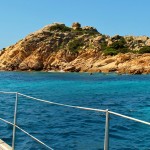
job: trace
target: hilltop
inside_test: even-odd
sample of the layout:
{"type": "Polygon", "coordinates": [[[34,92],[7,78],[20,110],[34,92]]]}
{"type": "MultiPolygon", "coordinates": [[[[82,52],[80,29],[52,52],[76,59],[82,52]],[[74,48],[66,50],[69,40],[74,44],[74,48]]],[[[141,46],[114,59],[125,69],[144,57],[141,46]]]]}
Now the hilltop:
{"type": "Polygon", "coordinates": [[[64,24],[60,23],[53,23],[35,32],[30,34],[10,47],[4,48],[0,51],[0,70],[7,70],[11,71],[16,70],[25,71],[29,71],[33,70],[38,71],[58,71],[81,72],[109,72],[126,73],[135,74],[150,73],[150,62],[149,64],[150,56],[150,38],[146,36],[124,36],[116,35],[112,37],[100,33],[93,27],[87,26],[81,27],[80,23],[73,23],[72,27],[68,27],[64,24]]]}

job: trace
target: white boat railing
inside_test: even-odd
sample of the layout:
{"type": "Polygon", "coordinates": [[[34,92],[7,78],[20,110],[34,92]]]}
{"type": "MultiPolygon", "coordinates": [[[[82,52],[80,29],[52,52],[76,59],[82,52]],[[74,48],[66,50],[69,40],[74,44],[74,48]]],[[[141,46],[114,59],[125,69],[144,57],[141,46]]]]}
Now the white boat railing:
{"type": "Polygon", "coordinates": [[[105,125],[105,129],[104,146],[104,150],[109,150],[109,116],[110,114],[124,118],[137,122],[148,125],[150,126],[150,122],[145,121],[131,117],[114,112],[107,109],[106,110],[100,109],[91,108],[87,107],[76,106],[70,105],[59,103],[54,102],[41,99],[29,96],[21,93],[15,92],[8,92],[0,91],[0,94],[15,94],[16,96],[14,112],[14,122],[12,123],[2,118],[0,118],[0,120],[4,122],[13,126],[13,130],[12,145],[12,150],[15,150],[15,142],[16,132],[16,128],[20,130],[36,141],[44,146],[48,149],[53,150],[53,148],[52,148],[46,144],[29,133],[17,125],[17,113],[18,99],[19,101],[18,95],[25,97],[29,99],[30,99],[42,102],[53,105],[57,105],[60,106],[73,108],[78,109],[90,111],[100,112],[104,112],[106,115],[105,125]]]}

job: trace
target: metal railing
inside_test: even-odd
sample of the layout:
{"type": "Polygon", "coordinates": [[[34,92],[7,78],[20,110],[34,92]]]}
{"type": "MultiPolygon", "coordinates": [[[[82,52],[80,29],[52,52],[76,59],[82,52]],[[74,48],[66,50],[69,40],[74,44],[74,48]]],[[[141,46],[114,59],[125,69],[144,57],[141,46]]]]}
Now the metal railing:
{"type": "Polygon", "coordinates": [[[33,139],[47,148],[51,150],[53,150],[53,148],[52,148],[32,135],[17,125],[17,113],[18,99],[18,95],[25,97],[29,99],[30,99],[42,102],[49,104],[57,105],[60,106],[73,108],[78,109],[90,111],[100,112],[104,112],[106,115],[105,125],[105,129],[104,146],[104,150],[109,150],[109,116],[110,114],[124,118],[137,122],[148,125],[150,126],[150,122],[148,122],[138,119],[124,115],[111,111],[107,110],[91,108],[78,106],[69,105],[65,104],[59,103],[54,102],[41,99],[40,99],[26,95],[21,93],[15,92],[8,92],[0,91],[0,94],[15,94],[16,96],[14,112],[14,122],[12,123],[2,118],[0,118],[0,120],[4,122],[13,126],[13,130],[12,145],[12,150],[15,150],[15,142],[16,132],[16,128],[17,128],[29,136],[33,139]]]}

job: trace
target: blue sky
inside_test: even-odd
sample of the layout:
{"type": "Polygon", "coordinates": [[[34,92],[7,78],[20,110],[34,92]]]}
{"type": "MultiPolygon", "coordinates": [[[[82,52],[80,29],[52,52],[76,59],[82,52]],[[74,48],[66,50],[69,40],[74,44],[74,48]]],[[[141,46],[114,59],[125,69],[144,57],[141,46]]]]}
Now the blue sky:
{"type": "Polygon", "coordinates": [[[55,22],[59,22],[64,23],[69,27],[74,22],[80,22],[82,26],[93,26],[97,28],[99,32],[112,36],[117,34],[122,35],[145,35],[150,36],[150,0],[1,0],[0,3],[1,7],[0,12],[0,49],[9,45],[14,44],[19,40],[23,38],[30,33],[35,31],[39,29],[48,24],[55,22]]]}

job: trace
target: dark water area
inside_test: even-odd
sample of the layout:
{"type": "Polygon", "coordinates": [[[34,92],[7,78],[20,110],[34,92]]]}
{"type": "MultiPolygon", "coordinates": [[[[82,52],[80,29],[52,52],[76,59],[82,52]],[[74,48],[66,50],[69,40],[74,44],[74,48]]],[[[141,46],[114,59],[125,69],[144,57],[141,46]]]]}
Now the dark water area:
{"type": "MultiPolygon", "coordinates": [[[[72,105],[102,109],[106,109],[150,122],[150,75],[127,75],[105,74],[98,73],[91,75],[87,73],[63,73],[29,72],[0,72],[0,91],[15,91],[38,98],[50,101],[72,105]]],[[[17,117],[17,125],[56,150],[103,150],[104,140],[105,113],[90,111],[75,109],[43,103],[20,96],[19,97],[17,117]]],[[[150,150],[150,126],[145,125],[129,120],[112,115],[110,115],[110,150],[150,150]]],[[[15,95],[13,94],[0,94],[0,118],[3,118],[11,122],[13,122],[15,95]]],[[[16,150],[47,150],[47,149],[17,129],[16,138],[16,150]]],[[[0,138],[11,145],[12,137],[12,126],[0,121],[0,138]]]]}

